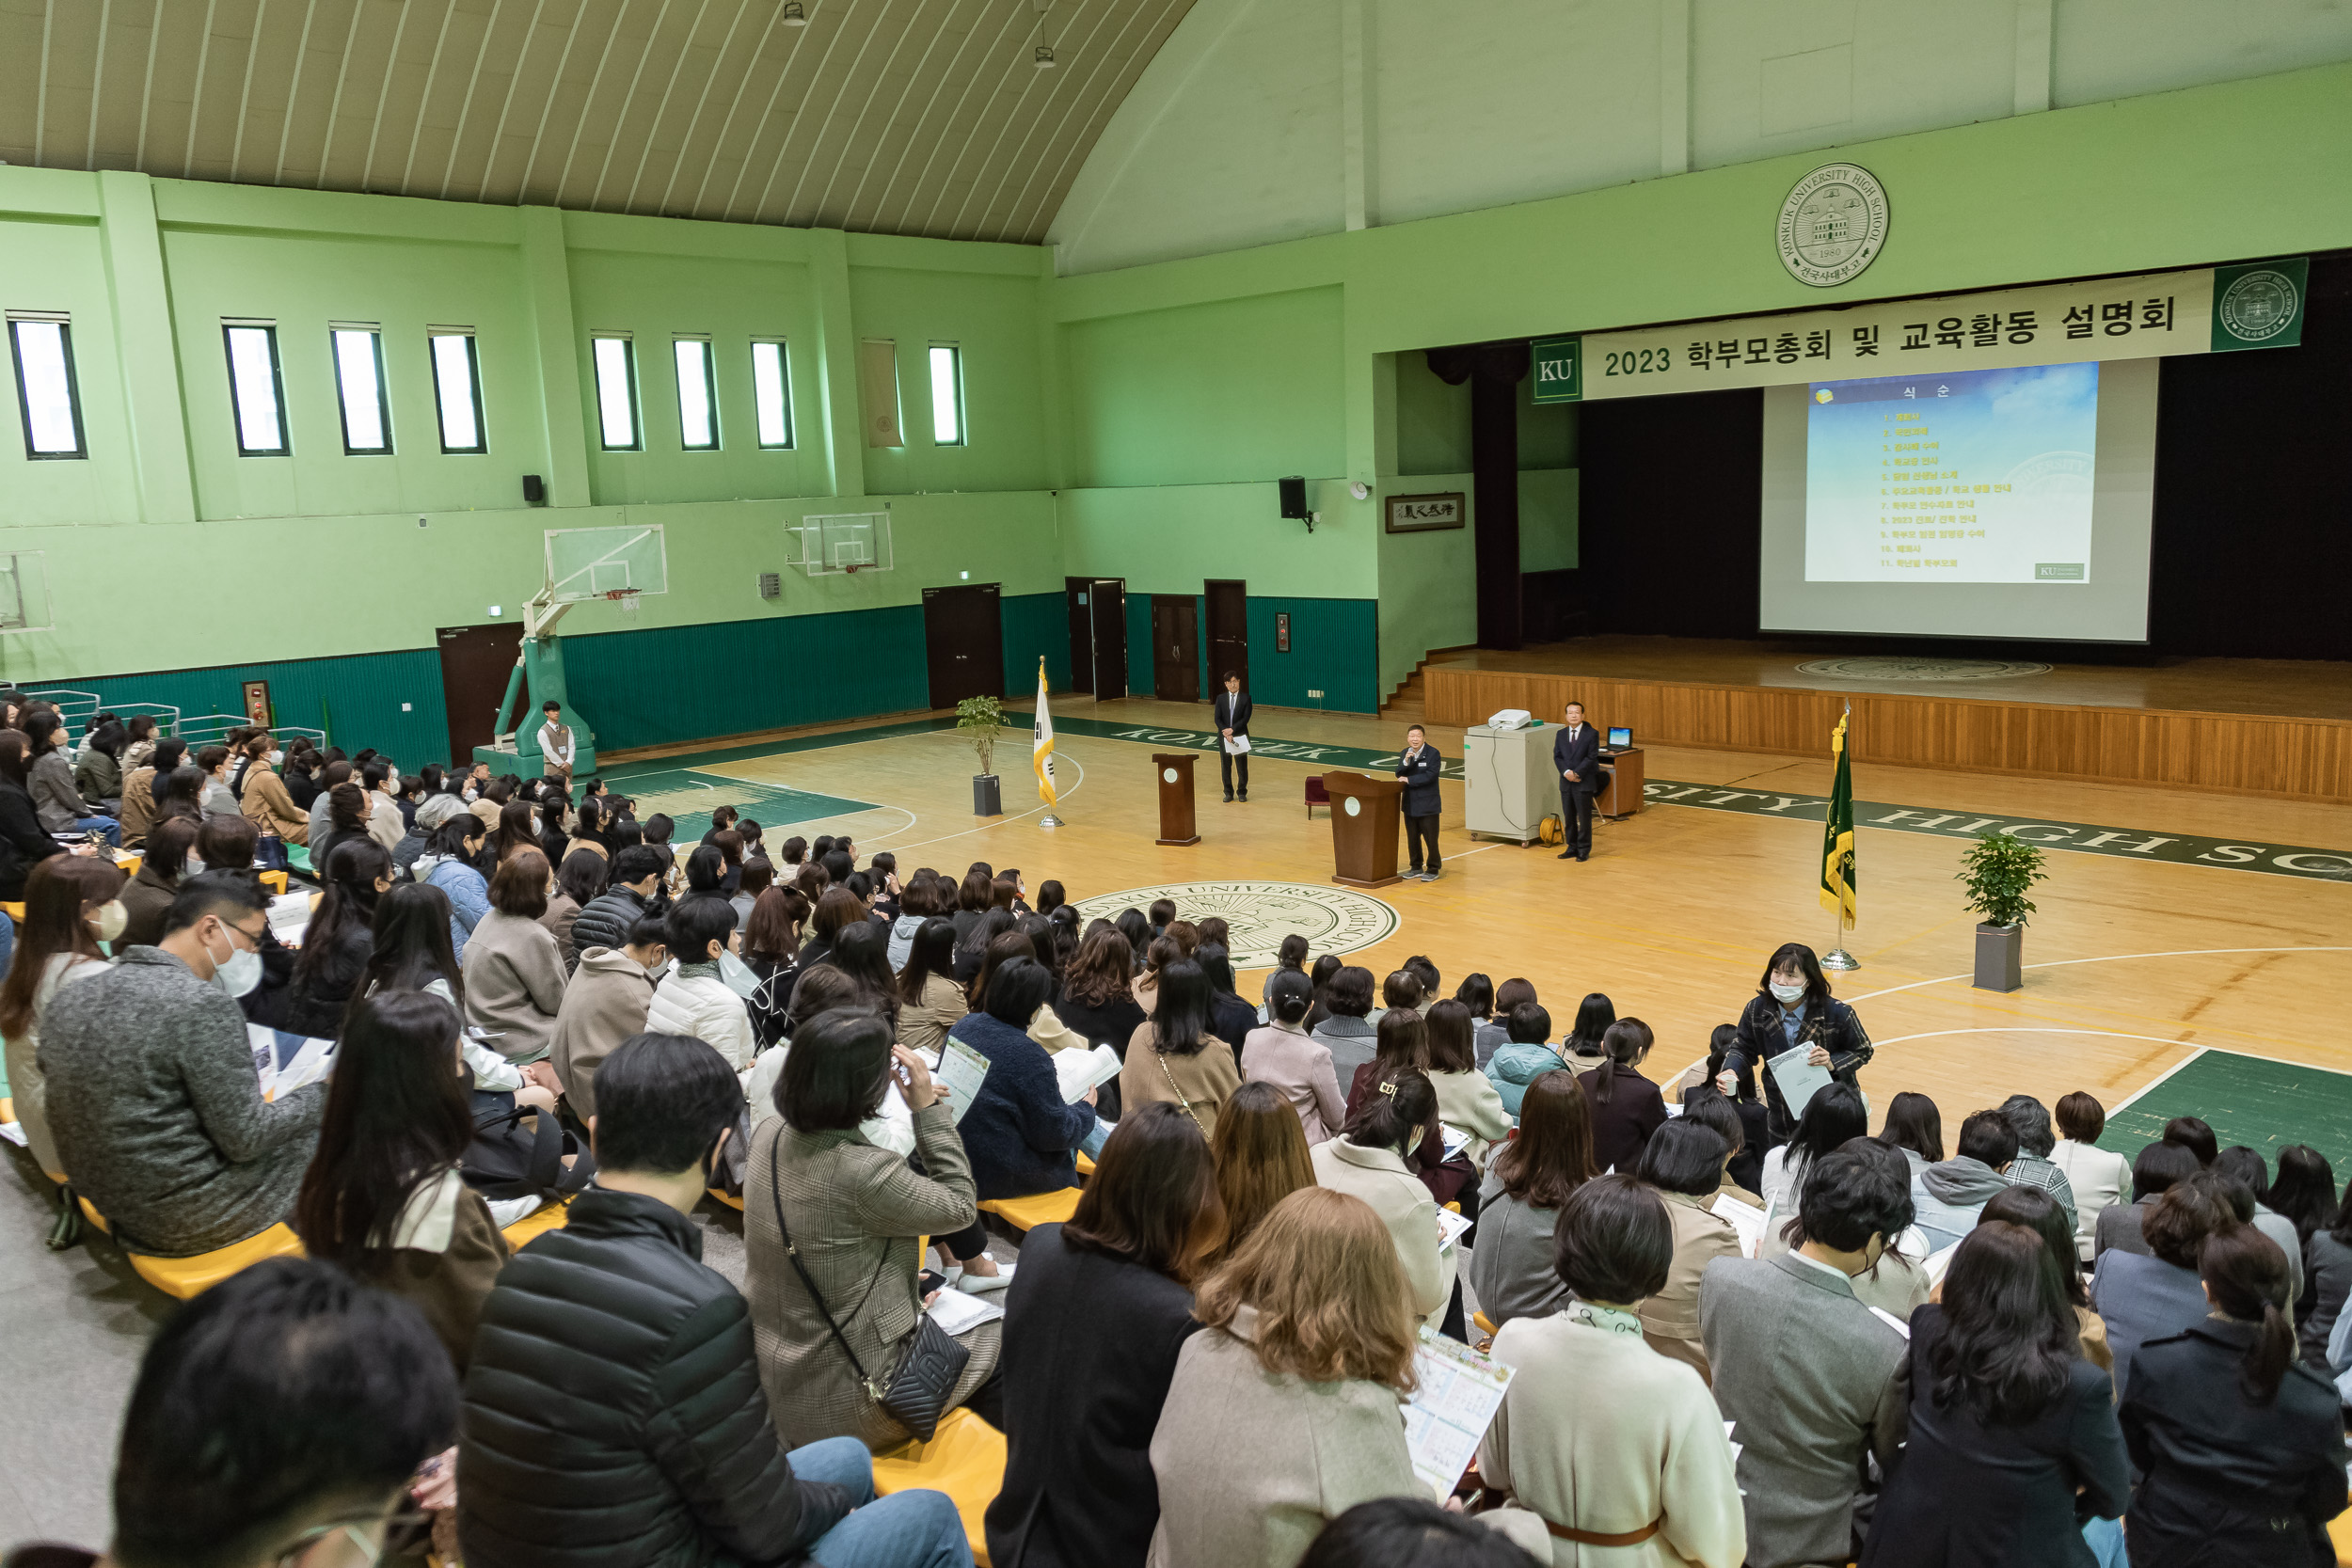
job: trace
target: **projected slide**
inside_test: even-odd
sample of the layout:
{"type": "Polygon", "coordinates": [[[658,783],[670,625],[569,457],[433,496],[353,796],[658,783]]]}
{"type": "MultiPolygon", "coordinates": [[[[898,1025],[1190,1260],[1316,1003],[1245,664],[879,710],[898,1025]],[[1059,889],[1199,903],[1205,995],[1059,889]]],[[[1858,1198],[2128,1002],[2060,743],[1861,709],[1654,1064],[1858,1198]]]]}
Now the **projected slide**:
{"type": "Polygon", "coordinates": [[[1807,391],[1804,577],[1809,582],[2080,584],[2091,581],[2092,521],[2100,366],[2096,362],[1811,384],[1807,391]]]}

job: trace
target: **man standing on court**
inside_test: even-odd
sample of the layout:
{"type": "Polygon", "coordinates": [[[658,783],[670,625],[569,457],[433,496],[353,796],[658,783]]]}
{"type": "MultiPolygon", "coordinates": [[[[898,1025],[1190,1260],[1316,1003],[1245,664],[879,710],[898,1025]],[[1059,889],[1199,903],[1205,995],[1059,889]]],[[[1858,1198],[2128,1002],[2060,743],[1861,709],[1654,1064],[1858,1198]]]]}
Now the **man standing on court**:
{"type": "Polygon", "coordinates": [[[1427,743],[1424,729],[1417,723],[1407,728],[1408,746],[1401,755],[1394,773],[1406,785],[1402,802],[1408,847],[1409,868],[1405,876],[1425,881],[1437,880],[1442,868],[1438,838],[1441,799],[1438,784],[1443,765],[1436,750],[1427,743]]]}
{"type": "Polygon", "coordinates": [[[1247,802],[1248,784],[1248,723],[1253,708],[1252,699],[1243,690],[1238,673],[1228,670],[1223,676],[1224,691],[1214,700],[1213,709],[1220,738],[1220,768],[1226,803],[1235,800],[1235,772],[1238,768],[1240,800],[1247,802]]]}
{"type": "Polygon", "coordinates": [[[542,704],[545,722],[538,737],[546,776],[559,781],[564,788],[568,792],[576,753],[576,741],[571,728],[563,723],[560,703],[550,699],[542,704]]]}
{"type": "Polygon", "coordinates": [[[1555,768],[1560,772],[1565,847],[1559,858],[1584,862],[1589,856],[1593,797],[1600,784],[1598,742],[1595,730],[1585,722],[1581,704],[1571,702],[1565,705],[1564,728],[1555,736],[1553,750],[1555,768]]]}

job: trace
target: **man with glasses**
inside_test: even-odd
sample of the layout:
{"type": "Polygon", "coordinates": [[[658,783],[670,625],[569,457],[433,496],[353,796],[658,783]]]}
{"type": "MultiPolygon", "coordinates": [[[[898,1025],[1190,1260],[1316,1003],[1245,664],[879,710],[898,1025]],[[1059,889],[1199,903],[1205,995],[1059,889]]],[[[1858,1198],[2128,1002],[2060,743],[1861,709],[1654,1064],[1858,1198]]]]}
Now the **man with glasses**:
{"type": "Polygon", "coordinates": [[[327,1085],[317,1083],[265,1101],[238,998],[259,984],[268,901],[257,882],[246,875],[215,871],[183,880],[156,946],[129,946],[106,974],[59,991],[44,1019],[40,1056],[49,1085],[51,1124],[61,1160],[77,1191],[103,1214],[125,1249],[158,1257],[185,1257],[214,1251],[257,1234],[289,1216],[315,1145],[327,1085]]]}

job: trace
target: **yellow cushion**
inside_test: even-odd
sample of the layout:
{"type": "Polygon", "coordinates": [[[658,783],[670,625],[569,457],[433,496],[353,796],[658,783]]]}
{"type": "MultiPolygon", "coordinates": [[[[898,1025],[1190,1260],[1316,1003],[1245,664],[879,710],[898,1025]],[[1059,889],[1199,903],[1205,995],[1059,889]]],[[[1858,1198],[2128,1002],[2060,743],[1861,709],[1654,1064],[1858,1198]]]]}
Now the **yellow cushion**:
{"type": "Polygon", "coordinates": [[[914,1442],[874,1457],[873,1482],[878,1495],[918,1489],[938,1490],[952,1498],[961,1518],[976,1563],[984,1568],[989,1564],[983,1524],[985,1511],[1001,1490],[1007,1460],[1007,1438],[970,1411],[961,1407],[946,1414],[930,1442],[914,1442]]]}
{"type": "Polygon", "coordinates": [[[739,1197],[731,1196],[722,1188],[712,1187],[707,1190],[708,1196],[719,1202],[739,1212],[742,1212],[744,1208],[743,1200],[739,1197]]]}
{"type": "Polygon", "coordinates": [[[270,888],[274,895],[283,896],[288,890],[289,877],[287,872],[280,870],[263,870],[257,873],[257,879],[263,885],[270,888]]]}
{"type": "Polygon", "coordinates": [[[291,1228],[282,1222],[251,1238],[218,1250],[185,1258],[156,1258],[125,1251],[134,1270],[156,1288],[179,1299],[187,1300],[249,1266],[275,1256],[303,1256],[302,1244],[291,1228]]]}
{"type": "Polygon", "coordinates": [[[565,1227],[568,1219],[568,1198],[563,1202],[544,1205],[502,1229],[501,1233],[510,1252],[516,1251],[537,1236],[565,1227]]]}
{"type": "Polygon", "coordinates": [[[1078,1175],[1083,1178],[1090,1178],[1096,1171],[1096,1161],[1082,1151],[1075,1153],[1075,1168],[1078,1175]]]}
{"type": "Polygon", "coordinates": [[[1472,1320],[1475,1325],[1482,1333],[1491,1336],[1497,1332],[1496,1325],[1481,1311],[1472,1313],[1472,1320]]]}
{"type": "Polygon", "coordinates": [[[109,1224],[100,1212],[91,1205],[88,1199],[77,1194],[76,1198],[82,1212],[88,1221],[103,1233],[111,1233],[109,1224]]]}
{"type": "Polygon", "coordinates": [[[20,902],[0,902],[0,912],[4,912],[21,926],[24,918],[25,907],[24,903],[20,902]]]}
{"type": "Polygon", "coordinates": [[[1025,1231],[1048,1223],[1067,1222],[1073,1217],[1082,1190],[1073,1187],[1048,1193],[1009,1199],[982,1200],[977,1206],[982,1212],[995,1214],[1016,1228],[1025,1231]]]}
{"type": "Polygon", "coordinates": [[[2352,1568],[2352,1511],[2336,1516],[2328,1526],[2328,1532],[2335,1552],[2335,1560],[2340,1568],[2352,1568]]]}

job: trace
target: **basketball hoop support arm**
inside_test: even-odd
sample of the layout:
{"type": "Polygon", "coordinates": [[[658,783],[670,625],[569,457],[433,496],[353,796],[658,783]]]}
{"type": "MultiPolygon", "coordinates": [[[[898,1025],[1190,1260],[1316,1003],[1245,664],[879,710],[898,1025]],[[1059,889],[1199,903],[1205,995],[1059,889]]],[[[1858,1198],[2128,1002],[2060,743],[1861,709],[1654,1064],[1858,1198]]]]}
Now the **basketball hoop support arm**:
{"type": "Polygon", "coordinates": [[[552,629],[571,607],[571,601],[555,601],[551,584],[546,585],[522,607],[524,631],[517,660],[496,717],[492,751],[518,756],[517,734],[537,711],[537,705],[552,699],[561,705],[563,717],[575,732],[577,755],[574,776],[581,778],[595,769],[593,732],[568,702],[561,641],[552,629]]]}

